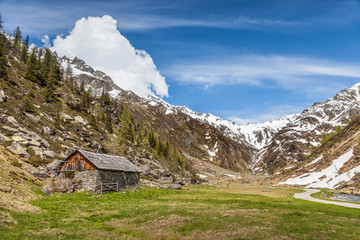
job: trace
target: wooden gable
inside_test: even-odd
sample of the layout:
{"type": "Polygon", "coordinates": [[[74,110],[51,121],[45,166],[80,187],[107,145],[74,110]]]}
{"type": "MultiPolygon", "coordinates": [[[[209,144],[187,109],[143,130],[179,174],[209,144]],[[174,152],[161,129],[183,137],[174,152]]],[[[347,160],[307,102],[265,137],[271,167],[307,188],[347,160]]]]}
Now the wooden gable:
{"type": "Polygon", "coordinates": [[[75,151],[72,155],[68,157],[68,158],[64,163],[60,169],[60,171],[83,171],[96,170],[97,168],[87,159],[80,153],[77,151],[75,151]]]}

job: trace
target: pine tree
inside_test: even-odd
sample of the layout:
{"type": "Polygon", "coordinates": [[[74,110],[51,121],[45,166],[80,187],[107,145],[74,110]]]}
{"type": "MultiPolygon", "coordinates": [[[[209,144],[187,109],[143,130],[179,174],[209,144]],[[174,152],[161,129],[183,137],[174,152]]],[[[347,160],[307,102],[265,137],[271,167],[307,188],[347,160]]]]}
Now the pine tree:
{"type": "Polygon", "coordinates": [[[26,63],[28,58],[28,48],[29,40],[29,36],[28,34],[26,38],[23,42],[21,53],[21,57],[20,57],[22,61],[26,63]]]}
{"type": "Polygon", "coordinates": [[[122,108],[120,120],[120,124],[121,130],[120,130],[123,136],[128,140],[132,142],[133,142],[133,122],[134,122],[130,112],[126,104],[124,103],[122,103],[122,108]]]}
{"type": "Polygon", "coordinates": [[[34,106],[31,102],[29,98],[28,97],[24,97],[23,101],[21,105],[21,109],[26,112],[31,113],[35,113],[36,111],[35,107],[34,106]]]}
{"type": "Polygon", "coordinates": [[[105,128],[109,133],[113,133],[112,122],[110,111],[108,111],[105,115],[105,128]]]}
{"type": "Polygon", "coordinates": [[[52,56],[51,66],[54,68],[55,80],[55,84],[58,86],[63,77],[62,72],[60,66],[60,65],[57,60],[56,57],[52,56]]]}
{"type": "Polygon", "coordinates": [[[71,66],[69,62],[65,70],[65,80],[68,87],[72,90],[74,89],[74,86],[73,71],[71,66]]]}
{"type": "Polygon", "coordinates": [[[14,31],[14,48],[19,49],[20,49],[21,37],[22,39],[20,28],[18,25],[14,31]]]}
{"type": "Polygon", "coordinates": [[[4,35],[2,34],[0,34],[0,78],[7,80],[8,77],[7,73],[8,65],[6,57],[7,50],[6,45],[6,39],[4,35]]]}
{"type": "Polygon", "coordinates": [[[148,139],[150,147],[154,149],[155,147],[156,149],[156,140],[154,135],[153,132],[149,132],[149,136],[148,139]]]}
{"type": "MultiPolygon", "coordinates": [[[[49,49],[46,49],[45,55],[43,60],[42,63],[42,79],[46,80],[48,78],[51,67],[52,57],[51,53],[49,49]]],[[[55,74],[55,72],[52,73],[55,74]]]]}
{"type": "Polygon", "coordinates": [[[161,140],[159,139],[158,138],[157,148],[158,152],[160,155],[164,155],[164,146],[161,140]]]}
{"type": "Polygon", "coordinates": [[[89,122],[90,126],[91,126],[96,130],[98,130],[97,122],[96,117],[92,114],[90,114],[90,117],[89,122]]]}
{"type": "Polygon", "coordinates": [[[56,106],[56,111],[55,124],[54,122],[55,127],[59,129],[60,128],[61,118],[62,105],[60,101],[59,101],[56,106]]]}
{"type": "Polygon", "coordinates": [[[34,47],[31,54],[29,57],[26,65],[27,67],[26,71],[25,76],[26,79],[39,84],[43,86],[45,85],[42,81],[41,76],[40,65],[36,57],[37,53],[37,49],[35,48],[34,47]]]}
{"type": "Polygon", "coordinates": [[[46,102],[52,102],[50,101],[56,100],[55,90],[56,88],[56,75],[55,68],[54,64],[51,68],[47,78],[46,85],[44,93],[44,97],[46,102]]]}
{"type": "Polygon", "coordinates": [[[168,140],[163,150],[163,155],[166,159],[169,155],[169,154],[171,147],[170,142],[169,144],[168,140]]]}
{"type": "Polygon", "coordinates": [[[80,103],[82,110],[87,111],[88,108],[90,107],[91,97],[90,91],[85,91],[82,96],[81,99],[81,103],[80,103]]]}
{"type": "Polygon", "coordinates": [[[159,157],[157,152],[154,148],[153,151],[152,158],[155,159],[159,159],[159,157]]]}
{"type": "Polygon", "coordinates": [[[82,81],[80,87],[80,93],[84,93],[85,91],[85,85],[84,81],[82,81]]]}
{"type": "Polygon", "coordinates": [[[44,49],[42,46],[40,49],[39,47],[37,54],[37,58],[38,62],[42,62],[41,61],[43,54],[43,49],[44,49]]]}
{"type": "Polygon", "coordinates": [[[103,88],[102,94],[100,98],[101,103],[101,107],[108,106],[110,106],[110,101],[111,103],[110,97],[108,93],[105,93],[104,89],[103,88]]]}

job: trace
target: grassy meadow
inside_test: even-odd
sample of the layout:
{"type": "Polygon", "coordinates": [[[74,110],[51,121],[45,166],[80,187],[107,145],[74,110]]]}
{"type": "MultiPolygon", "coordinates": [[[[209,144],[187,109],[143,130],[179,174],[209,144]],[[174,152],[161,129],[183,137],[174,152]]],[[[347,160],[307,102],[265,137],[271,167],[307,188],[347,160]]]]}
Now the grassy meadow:
{"type": "Polygon", "coordinates": [[[110,193],[99,196],[93,193],[87,192],[68,194],[56,194],[52,196],[44,196],[30,203],[42,209],[37,213],[13,212],[0,209],[2,216],[10,216],[13,221],[0,221],[0,239],[198,239],[349,239],[359,239],[360,233],[360,210],[293,199],[293,194],[302,190],[294,189],[252,187],[234,183],[230,184],[224,184],[216,186],[192,186],[180,191],[144,188],[137,190],[130,190],[124,193],[110,193]]]}

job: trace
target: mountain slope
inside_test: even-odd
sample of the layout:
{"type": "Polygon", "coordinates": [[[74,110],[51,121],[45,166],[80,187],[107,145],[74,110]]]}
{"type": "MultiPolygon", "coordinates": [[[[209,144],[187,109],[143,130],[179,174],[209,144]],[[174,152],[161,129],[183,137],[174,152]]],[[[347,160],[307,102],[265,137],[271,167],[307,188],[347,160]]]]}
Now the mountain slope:
{"type": "MultiPolygon", "coordinates": [[[[126,99],[130,102],[139,104],[155,112],[157,116],[164,116],[160,119],[167,119],[169,122],[187,119],[183,114],[200,123],[214,128],[223,136],[231,139],[243,147],[242,155],[245,156],[247,167],[253,171],[267,172],[272,173],[277,169],[305,160],[308,152],[318,145],[323,135],[333,130],[336,126],[343,125],[360,112],[359,95],[360,83],[348,89],[342,91],[332,98],[315,104],[301,113],[286,116],[278,120],[274,120],[259,124],[249,124],[240,126],[232,121],[222,119],[211,114],[199,113],[192,110],[184,106],[174,106],[155,96],[149,96],[145,98],[139,98],[134,94],[114,87],[108,82],[100,80],[92,80],[87,83],[98,94],[104,89],[111,92],[115,92],[119,98],[126,99]],[[101,84],[92,84],[99,81],[101,84]]],[[[72,63],[73,68],[78,74],[80,81],[84,81],[84,75],[90,76],[94,70],[83,62],[81,65],[72,63]]],[[[214,148],[215,144],[209,148],[206,144],[202,144],[208,148],[208,160],[213,159],[218,150],[214,148]]],[[[220,166],[227,167],[227,163],[221,162],[217,162],[220,166]]],[[[155,121],[149,125],[157,126],[155,121]]],[[[200,158],[205,159],[206,154],[203,154],[200,158]]],[[[188,144],[183,141],[178,145],[188,144]]],[[[81,60],[75,59],[75,62],[81,62],[81,60]]],[[[166,129],[163,129],[163,133],[166,134],[166,129]]],[[[186,139],[192,139],[188,135],[186,139]]],[[[203,138],[200,142],[205,142],[203,138]]],[[[230,165],[234,165],[233,161],[230,165]]]]}
{"type": "MultiPolygon", "coordinates": [[[[360,119],[358,116],[342,130],[327,140],[317,148],[315,150],[307,160],[300,164],[294,166],[278,173],[275,182],[277,182],[281,185],[298,185],[317,188],[328,188],[332,189],[337,188],[343,188],[356,187],[360,186],[360,119]]],[[[359,189],[355,190],[360,193],[359,189]]]]}
{"type": "Polygon", "coordinates": [[[107,152],[113,154],[125,155],[133,162],[144,170],[144,180],[158,181],[199,182],[198,167],[204,166],[203,179],[228,174],[231,179],[235,172],[248,173],[252,149],[225,136],[215,127],[192,118],[178,110],[173,114],[169,114],[163,104],[154,104],[148,99],[141,98],[130,91],[126,91],[115,85],[109,76],[94,69],[78,58],[71,60],[65,57],[60,58],[46,49],[34,49],[27,61],[19,58],[19,52],[9,41],[6,56],[9,74],[8,78],[0,78],[0,89],[6,96],[6,101],[0,101],[0,142],[7,150],[25,158],[28,163],[41,168],[55,159],[63,159],[76,148],[107,152]],[[63,71],[56,72],[62,67],[63,71]],[[219,166],[225,169],[220,170],[219,166]]]}
{"type": "Polygon", "coordinates": [[[309,108],[305,110],[294,119],[276,133],[266,149],[266,153],[262,157],[259,163],[259,167],[266,171],[273,172],[277,169],[283,167],[303,161],[307,158],[307,154],[318,145],[323,135],[333,131],[336,126],[344,126],[347,122],[351,120],[360,113],[360,84],[357,84],[352,87],[341,91],[333,97],[322,102],[316,103],[309,108]]]}

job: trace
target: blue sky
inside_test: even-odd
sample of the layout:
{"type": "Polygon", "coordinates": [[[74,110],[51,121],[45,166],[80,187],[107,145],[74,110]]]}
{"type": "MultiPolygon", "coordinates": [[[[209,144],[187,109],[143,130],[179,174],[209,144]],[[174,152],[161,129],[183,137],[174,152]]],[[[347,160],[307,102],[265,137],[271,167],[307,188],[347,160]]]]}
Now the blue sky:
{"type": "Polygon", "coordinates": [[[0,1],[0,9],[6,31],[11,32],[19,24],[24,34],[29,34],[32,42],[41,46],[41,38],[47,34],[52,41],[57,35],[68,35],[73,28],[76,21],[83,17],[109,15],[116,19],[118,29],[136,49],[142,49],[149,53],[159,71],[165,78],[168,85],[168,97],[163,98],[173,105],[185,105],[199,112],[209,112],[227,119],[232,119],[240,123],[265,121],[288,114],[300,112],[315,102],[331,97],[339,91],[360,81],[360,2],[353,0],[258,0],[212,1],[199,0],[185,1],[135,1],[19,1],[0,1]]]}

